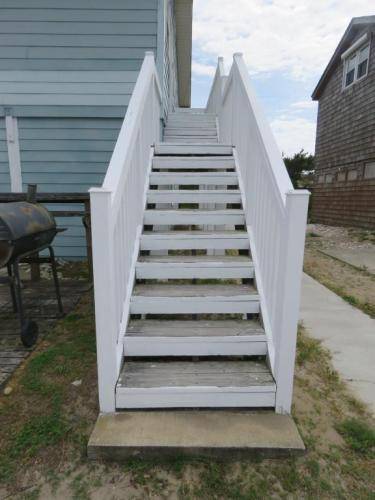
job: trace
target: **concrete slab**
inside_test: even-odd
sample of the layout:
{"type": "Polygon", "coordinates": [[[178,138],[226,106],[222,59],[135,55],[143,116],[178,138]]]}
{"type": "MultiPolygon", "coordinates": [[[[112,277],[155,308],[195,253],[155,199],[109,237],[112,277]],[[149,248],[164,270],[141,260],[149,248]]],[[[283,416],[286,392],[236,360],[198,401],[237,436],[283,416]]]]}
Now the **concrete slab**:
{"type": "Polygon", "coordinates": [[[334,248],[325,248],[322,252],[358,268],[366,268],[366,270],[375,275],[375,248],[342,248],[338,246],[334,248]]]}
{"type": "Polygon", "coordinates": [[[271,412],[220,411],[135,411],[109,414],[99,416],[88,444],[88,458],[93,459],[122,460],[132,457],[164,459],[180,456],[193,457],[214,457],[220,459],[253,456],[287,456],[304,453],[305,447],[293,419],[289,416],[276,414],[271,412]]]}
{"type": "Polygon", "coordinates": [[[311,335],[315,338],[322,340],[324,346],[330,350],[334,367],[348,384],[354,394],[369,406],[371,412],[375,415],[375,371],[374,367],[375,353],[375,320],[349,304],[309,276],[303,275],[300,315],[300,318],[311,335]]]}

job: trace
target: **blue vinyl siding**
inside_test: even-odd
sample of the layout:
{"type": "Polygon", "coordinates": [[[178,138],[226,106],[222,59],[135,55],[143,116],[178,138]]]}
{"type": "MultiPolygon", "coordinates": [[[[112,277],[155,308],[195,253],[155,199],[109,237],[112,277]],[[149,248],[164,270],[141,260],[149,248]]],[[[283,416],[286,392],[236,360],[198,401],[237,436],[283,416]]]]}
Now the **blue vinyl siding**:
{"type": "MultiPolygon", "coordinates": [[[[24,191],[28,183],[37,183],[39,192],[86,192],[90,187],[101,185],[113,151],[139,72],[146,51],[153,50],[156,58],[158,31],[158,0],[55,0],[0,0],[0,191],[10,191],[9,169],[4,127],[4,115],[9,114],[18,117],[22,178],[24,191]]],[[[81,217],[57,219],[58,224],[68,230],[56,238],[54,246],[57,256],[69,259],[86,257],[86,242],[81,217]]],[[[81,205],[51,205],[47,208],[58,210],[81,210],[81,205]]]]}
{"type": "Polygon", "coordinates": [[[139,70],[146,50],[156,50],[157,18],[157,0],[105,0],[79,0],[75,1],[45,0],[0,0],[0,70],[20,70],[113,71],[139,70]]]}
{"type": "Polygon", "coordinates": [[[5,118],[0,116],[0,192],[10,192],[10,178],[8,156],[6,139],[5,118]]]}
{"type": "MultiPolygon", "coordinates": [[[[123,119],[87,118],[18,118],[23,185],[25,190],[28,183],[37,183],[39,192],[86,192],[90,187],[101,185],[115,145],[123,119]]],[[[57,256],[68,259],[82,258],[86,256],[86,245],[85,234],[81,219],[77,217],[57,219],[58,225],[67,228],[67,231],[57,236],[54,245],[57,256]]],[[[84,207],[78,205],[51,205],[47,207],[53,210],[80,210],[84,207]]]]}

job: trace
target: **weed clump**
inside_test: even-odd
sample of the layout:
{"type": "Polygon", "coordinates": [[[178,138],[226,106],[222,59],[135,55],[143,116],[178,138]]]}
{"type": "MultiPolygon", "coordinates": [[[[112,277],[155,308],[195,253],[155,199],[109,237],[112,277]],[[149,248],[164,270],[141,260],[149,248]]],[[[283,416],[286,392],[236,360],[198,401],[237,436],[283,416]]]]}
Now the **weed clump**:
{"type": "Polygon", "coordinates": [[[345,420],[337,426],[337,430],[344,438],[346,442],[353,451],[375,458],[375,430],[366,423],[355,418],[345,420]]]}

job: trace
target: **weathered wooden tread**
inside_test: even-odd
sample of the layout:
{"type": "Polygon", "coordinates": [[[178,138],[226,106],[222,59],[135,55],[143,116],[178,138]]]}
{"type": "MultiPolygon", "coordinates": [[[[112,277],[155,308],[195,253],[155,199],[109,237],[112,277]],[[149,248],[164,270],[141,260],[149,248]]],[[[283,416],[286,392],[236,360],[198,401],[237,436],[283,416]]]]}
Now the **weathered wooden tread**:
{"type": "Polygon", "coordinates": [[[248,239],[248,233],[243,230],[210,231],[194,230],[192,231],[144,231],[143,235],[148,237],[153,236],[160,238],[173,238],[188,239],[196,237],[200,237],[205,238],[209,237],[216,238],[235,238],[242,237],[248,239]]]}
{"type": "Polygon", "coordinates": [[[238,186],[238,175],[234,172],[214,172],[210,171],[206,172],[177,172],[152,172],[149,181],[150,185],[179,185],[192,186],[196,185],[229,186],[238,186]]]}
{"type": "Polygon", "coordinates": [[[208,224],[219,225],[228,224],[233,226],[245,224],[245,216],[243,210],[227,209],[223,210],[219,209],[183,209],[173,210],[161,208],[159,209],[150,210],[145,210],[144,215],[144,224],[159,225],[167,224],[168,225],[203,225],[208,224]]]}
{"type": "Polygon", "coordinates": [[[170,321],[166,320],[132,320],[128,326],[126,336],[145,337],[228,337],[230,336],[235,337],[256,336],[255,342],[265,340],[264,331],[258,321],[242,320],[226,320],[222,321],[214,320],[207,321],[201,320],[183,320],[185,321],[177,320],[170,321]]]}
{"type": "Polygon", "coordinates": [[[216,249],[236,249],[249,250],[249,239],[246,231],[195,231],[171,231],[167,232],[155,231],[146,231],[142,234],[140,244],[142,250],[153,250],[157,249],[176,250],[182,250],[195,249],[199,250],[216,249]]]}
{"type": "Polygon", "coordinates": [[[258,300],[258,296],[255,288],[251,285],[226,285],[216,284],[212,285],[186,284],[179,284],[177,285],[165,283],[163,284],[136,284],[133,291],[133,300],[142,297],[151,297],[190,298],[201,298],[214,297],[218,300],[224,300],[229,297],[231,298],[236,297],[240,299],[246,298],[249,300],[258,300]]]}
{"type": "Polygon", "coordinates": [[[171,143],[164,142],[164,143],[155,144],[154,151],[156,155],[164,155],[164,154],[169,156],[174,154],[179,155],[223,155],[227,156],[232,154],[232,146],[218,143],[214,144],[206,143],[191,143],[187,144],[171,143]]]}
{"type": "Polygon", "coordinates": [[[219,177],[226,178],[230,180],[237,178],[237,174],[232,172],[196,172],[192,173],[178,172],[173,173],[171,172],[160,172],[154,173],[154,171],[151,175],[151,180],[154,178],[159,178],[163,179],[171,177],[180,178],[188,177],[197,178],[197,184],[199,184],[200,179],[206,177],[215,179],[219,177]]]}
{"type": "Polygon", "coordinates": [[[245,360],[247,361],[199,361],[195,362],[183,361],[126,361],[117,382],[117,390],[124,388],[198,388],[209,388],[213,390],[217,388],[229,388],[234,392],[242,388],[256,388],[261,391],[275,392],[275,382],[265,362],[259,361],[245,360]]]}
{"type": "Polygon", "coordinates": [[[180,169],[197,170],[209,170],[232,169],[236,168],[233,156],[213,156],[205,157],[177,156],[155,156],[153,159],[153,168],[161,169],[182,170],[180,169]]]}
{"type": "Polygon", "coordinates": [[[218,280],[227,279],[250,279],[254,277],[254,267],[252,262],[249,257],[243,256],[209,256],[207,255],[197,256],[171,255],[159,256],[141,256],[136,264],[136,275],[137,279],[210,279],[218,280]]]}
{"type": "Polygon", "coordinates": [[[164,256],[152,255],[147,256],[140,256],[137,263],[157,263],[184,264],[182,263],[191,264],[211,265],[215,266],[220,265],[227,265],[239,267],[246,265],[251,266],[253,265],[250,257],[243,255],[232,256],[228,255],[219,256],[213,255],[197,255],[193,256],[187,255],[168,255],[164,256]]]}
{"type": "Polygon", "coordinates": [[[225,203],[223,204],[231,203],[240,204],[242,203],[241,192],[238,190],[222,190],[218,189],[208,190],[166,190],[149,190],[147,194],[147,199],[148,203],[191,203],[195,204],[202,203],[225,203]]]}

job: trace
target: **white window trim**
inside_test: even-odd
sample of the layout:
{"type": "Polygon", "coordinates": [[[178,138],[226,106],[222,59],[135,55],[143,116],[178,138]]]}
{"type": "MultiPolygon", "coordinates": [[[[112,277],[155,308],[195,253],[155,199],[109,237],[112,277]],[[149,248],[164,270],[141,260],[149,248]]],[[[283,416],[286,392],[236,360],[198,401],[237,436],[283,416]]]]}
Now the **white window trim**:
{"type": "Polygon", "coordinates": [[[19,144],[18,123],[17,118],[10,115],[5,116],[6,131],[6,135],[8,154],[10,175],[11,187],[11,192],[22,192],[22,173],[21,169],[20,148],[19,144]]]}
{"type": "Polygon", "coordinates": [[[361,81],[368,76],[369,67],[370,63],[370,40],[368,40],[368,34],[366,33],[361,37],[350,47],[340,56],[343,62],[342,88],[343,91],[351,87],[357,83],[361,81]],[[359,54],[367,45],[369,48],[369,52],[368,61],[366,69],[366,73],[359,78],[357,78],[357,75],[359,63],[359,54]],[[346,73],[347,61],[355,54],[356,60],[354,70],[355,70],[353,82],[349,85],[345,85],[346,79],[346,73]]]}
{"type": "Polygon", "coordinates": [[[344,52],[342,53],[341,58],[343,60],[348,58],[352,53],[358,49],[368,41],[368,33],[366,33],[361,37],[344,52]]]}

